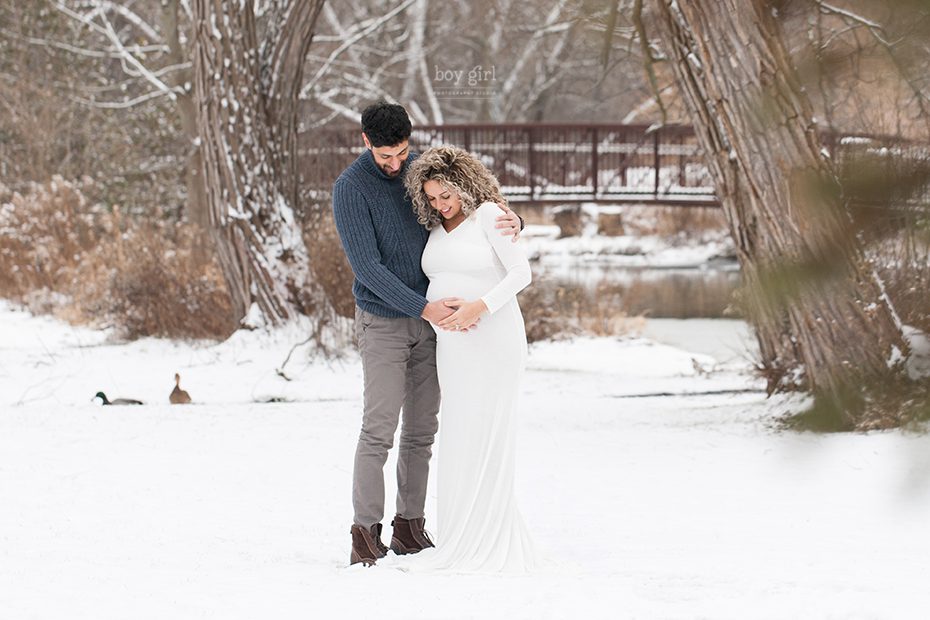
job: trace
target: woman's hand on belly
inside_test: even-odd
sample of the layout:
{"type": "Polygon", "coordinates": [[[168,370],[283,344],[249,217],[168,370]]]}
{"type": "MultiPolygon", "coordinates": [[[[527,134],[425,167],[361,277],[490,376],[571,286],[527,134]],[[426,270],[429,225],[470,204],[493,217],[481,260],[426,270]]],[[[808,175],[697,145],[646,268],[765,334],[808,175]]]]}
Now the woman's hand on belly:
{"type": "Polygon", "coordinates": [[[437,324],[439,328],[449,331],[466,331],[476,326],[479,321],[482,314],[486,313],[488,309],[484,301],[480,299],[473,301],[466,301],[457,299],[444,302],[447,307],[455,308],[455,312],[437,324]]]}

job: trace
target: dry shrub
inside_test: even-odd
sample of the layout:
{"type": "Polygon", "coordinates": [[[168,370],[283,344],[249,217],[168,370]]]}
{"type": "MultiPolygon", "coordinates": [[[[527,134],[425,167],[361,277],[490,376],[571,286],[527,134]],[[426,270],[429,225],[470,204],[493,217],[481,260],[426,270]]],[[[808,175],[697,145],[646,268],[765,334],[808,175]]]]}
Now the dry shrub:
{"type": "Polygon", "coordinates": [[[623,213],[619,211],[607,210],[603,210],[598,213],[597,223],[598,229],[597,231],[599,235],[608,236],[624,236],[626,233],[623,223],[623,213]]]}
{"type": "Polygon", "coordinates": [[[878,273],[882,280],[895,309],[903,322],[930,334],[930,247],[916,248],[911,244],[904,248],[900,246],[891,248],[886,244],[880,260],[876,260],[878,273]]]}
{"type": "Polygon", "coordinates": [[[0,295],[27,304],[33,311],[50,313],[70,321],[113,327],[124,337],[135,338],[145,336],[206,338],[225,338],[236,328],[221,272],[215,263],[200,258],[203,240],[193,227],[167,222],[146,222],[121,217],[117,206],[111,210],[85,197],[98,191],[92,180],[86,178],[75,184],[55,176],[49,184],[33,184],[26,195],[0,191],[0,295]]]}
{"type": "Polygon", "coordinates": [[[18,299],[38,290],[61,292],[68,287],[76,269],[80,267],[82,257],[93,251],[103,234],[106,215],[100,205],[90,205],[82,190],[93,186],[89,178],[77,183],[69,183],[56,176],[48,185],[33,184],[26,196],[0,188],[0,293],[5,297],[18,299]]]}
{"type": "Polygon", "coordinates": [[[224,338],[237,328],[219,267],[210,261],[202,265],[193,255],[198,240],[193,227],[174,224],[142,224],[129,227],[114,243],[103,245],[98,260],[102,259],[103,269],[91,266],[88,281],[99,283],[97,293],[89,286],[76,298],[84,310],[99,304],[99,313],[110,318],[128,338],[148,336],[200,338],[224,338]]]}
{"type": "Polygon", "coordinates": [[[304,240],[310,254],[314,277],[320,283],[338,315],[348,318],[354,317],[355,301],[352,291],[354,276],[343,249],[335,224],[332,212],[328,209],[316,208],[314,212],[304,217],[303,232],[304,240]]]}
{"type": "Polygon", "coordinates": [[[623,209],[625,234],[634,235],[654,235],[685,240],[704,237],[708,234],[717,234],[728,229],[722,209],[710,207],[662,207],[630,206],[623,209]]]}
{"type": "Polygon", "coordinates": [[[584,217],[585,213],[582,209],[581,205],[567,205],[552,209],[552,215],[553,223],[560,228],[559,238],[579,236],[582,234],[584,227],[584,217]]]}
{"type": "Polygon", "coordinates": [[[524,316],[528,342],[566,338],[583,335],[598,336],[620,336],[640,332],[646,320],[641,316],[631,317],[621,310],[621,302],[618,292],[607,283],[602,283],[591,289],[580,286],[567,286],[542,280],[537,281],[520,295],[520,306],[524,316]]]}
{"type": "Polygon", "coordinates": [[[893,300],[895,309],[904,323],[930,334],[930,267],[924,264],[921,268],[915,265],[912,269],[896,271],[885,276],[889,297],[893,300]]]}

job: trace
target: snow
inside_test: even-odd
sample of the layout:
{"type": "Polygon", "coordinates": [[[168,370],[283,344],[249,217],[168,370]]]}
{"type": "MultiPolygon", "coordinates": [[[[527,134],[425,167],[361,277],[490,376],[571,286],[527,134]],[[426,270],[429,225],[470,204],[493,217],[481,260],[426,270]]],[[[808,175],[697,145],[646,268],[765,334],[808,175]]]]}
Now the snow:
{"type": "MultiPolygon", "coordinates": [[[[930,437],[900,432],[825,435],[774,431],[774,417],[805,405],[804,398],[764,397],[745,357],[753,343],[745,323],[729,320],[649,320],[642,334],[624,339],[593,338],[533,346],[523,388],[518,487],[522,511],[551,564],[537,575],[509,578],[410,575],[392,568],[396,558],[373,568],[347,567],[352,459],[359,427],[361,368],[353,351],[332,362],[295,353],[287,369],[291,382],[274,372],[306,328],[242,331],[220,344],[149,339],[119,344],[106,332],[68,326],[0,304],[0,603],[3,618],[349,618],[373,615],[379,618],[920,618],[930,600],[924,579],[930,547],[926,526],[930,512],[930,437]],[[97,390],[146,401],[139,407],[99,407],[89,400],[97,390]],[[186,407],[167,404],[176,370],[196,403],[186,407]],[[658,391],[691,396],[648,397],[658,391]]],[[[394,454],[386,467],[389,499],[394,495],[394,454]]],[[[430,489],[427,526],[434,526],[435,487],[430,489]]]]}
{"type": "MultiPolygon", "coordinates": [[[[726,255],[732,247],[727,241],[712,241],[704,244],[675,247],[668,244],[666,240],[656,236],[636,235],[619,236],[569,237],[556,240],[533,237],[529,238],[526,247],[531,256],[537,256],[543,264],[557,264],[569,266],[587,262],[600,262],[618,267],[697,268],[722,255],[726,255]]],[[[733,269],[737,268],[734,262],[733,269]]]]}
{"type": "Polygon", "coordinates": [[[265,323],[265,317],[260,307],[257,302],[253,302],[250,306],[248,311],[241,321],[242,326],[249,329],[254,329],[262,327],[265,323]]]}
{"type": "Polygon", "coordinates": [[[911,352],[906,362],[906,369],[910,378],[914,380],[930,377],[930,337],[925,333],[915,327],[904,325],[903,332],[910,348],[911,352]]]}
{"type": "Polygon", "coordinates": [[[729,319],[693,319],[685,320],[653,318],[647,321],[641,335],[658,343],[674,345],[689,352],[702,354],[712,357],[718,364],[742,368],[747,368],[758,353],[758,347],[751,329],[744,321],[729,319]]]}
{"type": "Polygon", "coordinates": [[[840,138],[839,143],[843,145],[869,145],[873,143],[873,139],[867,137],[851,136],[844,136],[840,138]]]}
{"type": "MultiPolygon", "coordinates": [[[[715,266],[736,270],[739,266],[733,259],[725,259],[734,253],[733,242],[725,231],[692,239],[685,238],[677,239],[657,235],[633,234],[611,236],[588,233],[559,239],[559,227],[551,225],[528,225],[522,234],[528,256],[546,266],[576,267],[580,264],[598,263],[614,267],[685,268],[700,268],[723,256],[725,264],[715,266]]],[[[589,227],[590,223],[586,222],[585,227],[589,227]]]]}
{"type": "Polygon", "coordinates": [[[702,64],[698,58],[693,52],[689,52],[687,56],[688,61],[698,70],[702,70],[702,64]]]}

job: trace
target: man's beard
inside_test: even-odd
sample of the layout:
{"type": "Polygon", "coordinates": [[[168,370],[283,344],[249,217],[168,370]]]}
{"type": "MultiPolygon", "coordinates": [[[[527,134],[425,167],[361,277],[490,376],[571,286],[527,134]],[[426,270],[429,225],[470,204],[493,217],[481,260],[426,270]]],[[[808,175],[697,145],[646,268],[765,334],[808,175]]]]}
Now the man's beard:
{"type": "Polygon", "coordinates": [[[399,176],[402,170],[402,166],[395,171],[391,171],[388,167],[381,167],[379,166],[384,174],[388,176],[393,178],[399,176]]]}

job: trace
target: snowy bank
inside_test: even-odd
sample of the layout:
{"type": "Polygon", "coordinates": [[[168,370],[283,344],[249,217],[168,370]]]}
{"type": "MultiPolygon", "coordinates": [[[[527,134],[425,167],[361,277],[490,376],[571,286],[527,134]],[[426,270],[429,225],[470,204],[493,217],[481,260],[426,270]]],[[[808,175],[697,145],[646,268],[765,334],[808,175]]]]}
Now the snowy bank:
{"type": "MultiPolygon", "coordinates": [[[[930,438],[895,432],[823,436],[774,432],[772,419],[804,403],[786,398],[765,399],[746,362],[747,330],[737,321],[649,321],[641,337],[550,343],[532,347],[525,382],[519,445],[518,489],[522,511],[551,565],[535,576],[508,578],[411,576],[386,566],[348,568],[351,466],[359,424],[361,372],[355,355],[333,364],[300,358],[288,365],[292,382],[274,374],[298,334],[242,334],[220,345],[149,340],[111,345],[103,333],[75,328],[0,306],[0,609],[4,618],[384,618],[919,618],[930,601],[924,577],[930,545],[926,531],[930,508],[930,438]],[[143,407],[99,407],[89,401],[98,389],[147,401],[143,407]],[[167,405],[175,370],[196,403],[190,406],[167,405]]],[[[393,458],[388,462],[388,524],[394,491],[393,458]]],[[[435,491],[431,488],[427,526],[435,530],[435,491]]]]}

